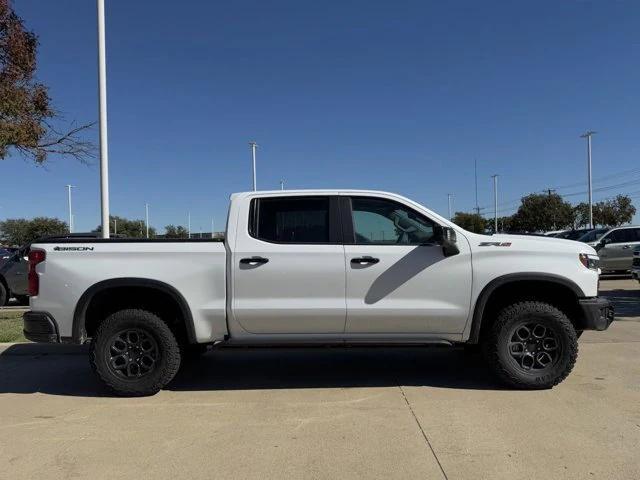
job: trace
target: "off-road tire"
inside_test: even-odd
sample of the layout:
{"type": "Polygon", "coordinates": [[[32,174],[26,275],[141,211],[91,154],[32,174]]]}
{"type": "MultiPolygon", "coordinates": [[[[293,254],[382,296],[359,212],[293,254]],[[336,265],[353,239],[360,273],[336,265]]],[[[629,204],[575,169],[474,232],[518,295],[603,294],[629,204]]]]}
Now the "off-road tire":
{"type": "Polygon", "coordinates": [[[501,382],[512,388],[525,389],[548,389],[562,382],[570,373],[576,361],[578,353],[578,345],[576,332],[572,324],[565,314],[554,306],[544,302],[536,301],[523,301],[508,306],[499,312],[497,319],[484,339],[484,350],[489,366],[501,382]],[[511,353],[512,334],[521,326],[532,324],[541,325],[549,330],[557,340],[559,350],[554,361],[547,366],[536,370],[532,368],[527,371],[511,353]]]}
{"type": "Polygon", "coordinates": [[[121,396],[146,396],[155,394],[171,381],[179,369],[181,361],[180,349],[175,337],[167,324],[154,314],[144,310],[134,309],[126,309],[114,313],[108,317],[101,323],[93,337],[90,348],[90,361],[92,368],[101,380],[111,391],[121,396]],[[145,336],[153,346],[156,359],[152,369],[138,377],[124,378],[128,372],[117,371],[109,359],[113,354],[114,339],[122,332],[138,332],[145,336]]]}
{"type": "Polygon", "coordinates": [[[9,299],[9,295],[5,287],[1,281],[0,283],[0,307],[4,306],[8,303],[9,299]]]}

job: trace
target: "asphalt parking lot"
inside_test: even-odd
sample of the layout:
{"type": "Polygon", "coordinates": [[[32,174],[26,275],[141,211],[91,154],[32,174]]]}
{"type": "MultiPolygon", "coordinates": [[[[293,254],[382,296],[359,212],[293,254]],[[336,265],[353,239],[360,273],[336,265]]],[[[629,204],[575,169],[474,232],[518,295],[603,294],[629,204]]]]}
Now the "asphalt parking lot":
{"type": "Polygon", "coordinates": [[[640,290],[636,281],[614,277],[601,282],[602,292],[614,300],[619,320],[606,332],[588,332],[581,338],[579,362],[567,381],[552,390],[536,392],[506,390],[495,384],[480,362],[453,348],[336,348],[261,350],[240,349],[211,352],[182,370],[168,389],[151,398],[112,398],[96,383],[81,349],[28,344],[0,346],[0,479],[52,478],[240,478],[417,478],[426,479],[573,478],[640,479],[640,290]]]}

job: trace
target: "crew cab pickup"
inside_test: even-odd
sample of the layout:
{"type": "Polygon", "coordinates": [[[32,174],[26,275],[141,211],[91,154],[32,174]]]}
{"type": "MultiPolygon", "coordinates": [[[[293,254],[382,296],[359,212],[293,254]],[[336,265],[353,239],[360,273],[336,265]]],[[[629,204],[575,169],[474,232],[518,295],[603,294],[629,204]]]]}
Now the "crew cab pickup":
{"type": "Polygon", "coordinates": [[[598,298],[598,257],[594,249],[586,244],[554,238],[472,234],[419,204],[396,194],[374,191],[312,190],[238,193],[231,196],[225,241],[50,238],[34,242],[29,254],[30,311],[24,314],[24,334],[34,342],[90,343],[90,361],[99,378],[118,395],[152,395],[172,380],[185,356],[210,346],[324,344],[461,344],[480,346],[497,377],[512,387],[535,389],[554,387],[569,374],[577,358],[579,335],[585,330],[605,330],[613,320],[613,311],[607,300],[598,298]]]}

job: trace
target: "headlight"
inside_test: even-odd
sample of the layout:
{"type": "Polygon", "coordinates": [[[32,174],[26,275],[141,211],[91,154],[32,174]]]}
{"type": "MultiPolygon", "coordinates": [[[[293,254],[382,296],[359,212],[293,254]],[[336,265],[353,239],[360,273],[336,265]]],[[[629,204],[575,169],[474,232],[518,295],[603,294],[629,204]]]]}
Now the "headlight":
{"type": "Polygon", "coordinates": [[[598,270],[599,266],[599,257],[596,255],[580,253],[579,255],[579,259],[583,266],[590,269],[594,270],[598,270]]]}

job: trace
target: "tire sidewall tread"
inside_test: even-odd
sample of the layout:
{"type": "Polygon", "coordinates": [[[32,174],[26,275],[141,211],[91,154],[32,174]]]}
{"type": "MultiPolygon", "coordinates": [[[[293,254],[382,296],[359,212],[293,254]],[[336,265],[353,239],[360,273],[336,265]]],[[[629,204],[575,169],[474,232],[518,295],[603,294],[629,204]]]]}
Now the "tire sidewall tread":
{"type": "Polygon", "coordinates": [[[103,321],[98,328],[90,344],[90,361],[91,367],[105,385],[112,391],[118,395],[125,396],[144,396],[156,394],[173,379],[179,369],[181,361],[180,349],[177,340],[168,325],[156,315],[145,310],[137,309],[125,309],[112,314],[103,321]],[[127,328],[141,328],[153,336],[157,343],[161,357],[155,371],[148,376],[142,377],[138,381],[134,382],[121,379],[111,372],[104,358],[105,349],[110,347],[106,342],[118,331],[127,328]]]}
{"type": "Polygon", "coordinates": [[[521,389],[547,389],[559,384],[568,376],[575,364],[578,354],[578,343],[575,328],[567,316],[560,310],[551,304],[540,301],[522,301],[508,306],[500,311],[485,340],[485,353],[489,366],[502,382],[511,387],[521,389]],[[513,362],[504,345],[505,337],[515,324],[520,323],[525,316],[531,317],[543,324],[553,325],[562,347],[560,359],[549,371],[538,375],[522,371],[513,366],[513,362]]]}

